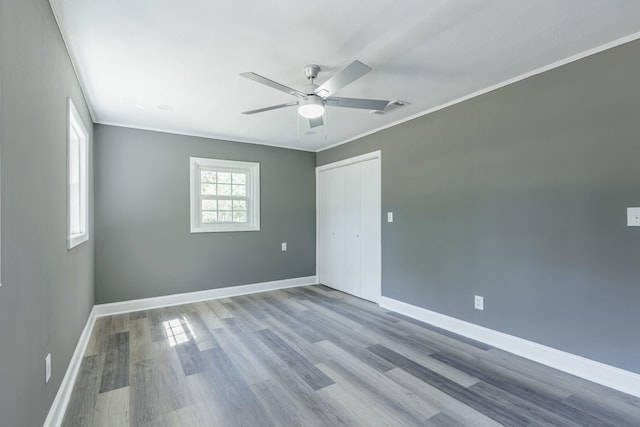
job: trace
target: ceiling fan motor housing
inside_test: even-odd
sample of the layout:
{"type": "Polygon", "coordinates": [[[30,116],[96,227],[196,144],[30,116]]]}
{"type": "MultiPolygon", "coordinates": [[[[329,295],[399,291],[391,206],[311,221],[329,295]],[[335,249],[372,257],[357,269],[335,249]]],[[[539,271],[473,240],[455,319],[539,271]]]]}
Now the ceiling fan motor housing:
{"type": "Polygon", "coordinates": [[[302,92],[307,95],[310,96],[316,96],[315,91],[315,89],[319,86],[315,84],[307,84],[302,88],[302,92]]]}

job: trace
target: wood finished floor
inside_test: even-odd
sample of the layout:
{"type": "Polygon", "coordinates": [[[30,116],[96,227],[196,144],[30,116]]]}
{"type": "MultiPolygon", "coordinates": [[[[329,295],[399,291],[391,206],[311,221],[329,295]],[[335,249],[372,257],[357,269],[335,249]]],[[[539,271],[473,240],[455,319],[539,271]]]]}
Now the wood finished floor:
{"type": "Polygon", "coordinates": [[[498,426],[640,426],[640,400],[526,360],[500,350],[379,308],[373,304],[318,285],[99,318],[82,362],[63,426],[498,426]]]}

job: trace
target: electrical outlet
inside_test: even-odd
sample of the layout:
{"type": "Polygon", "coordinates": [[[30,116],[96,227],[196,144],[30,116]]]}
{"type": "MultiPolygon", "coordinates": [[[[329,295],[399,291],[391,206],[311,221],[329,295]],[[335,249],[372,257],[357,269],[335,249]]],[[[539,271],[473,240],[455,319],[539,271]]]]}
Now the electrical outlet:
{"type": "Polygon", "coordinates": [[[387,219],[388,223],[393,223],[393,212],[388,212],[387,215],[387,219]]]}
{"type": "Polygon", "coordinates": [[[281,244],[281,250],[283,251],[287,251],[287,244],[288,243],[284,242],[282,243],[281,244]]]}
{"type": "Polygon", "coordinates": [[[475,309],[480,310],[484,310],[484,300],[482,296],[475,295],[474,300],[474,305],[475,309]]]}
{"type": "Polygon", "coordinates": [[[45,383],[48,383],[51,377],[51,353],[49,353],[45,358],[45,383]]]}

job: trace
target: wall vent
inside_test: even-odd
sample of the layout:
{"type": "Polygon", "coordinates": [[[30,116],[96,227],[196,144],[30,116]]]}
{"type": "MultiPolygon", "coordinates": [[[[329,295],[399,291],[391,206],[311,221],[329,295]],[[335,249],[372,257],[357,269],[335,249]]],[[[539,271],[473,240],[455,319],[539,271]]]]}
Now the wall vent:
{"type": "Polygon", "coordinates": [[[385,110],[375,110],[369,112],[372,114],[383,115],[395,110],[410,104],[408,102],[399,100],[391,100],[387,105],[384,109],[385,110]]]}

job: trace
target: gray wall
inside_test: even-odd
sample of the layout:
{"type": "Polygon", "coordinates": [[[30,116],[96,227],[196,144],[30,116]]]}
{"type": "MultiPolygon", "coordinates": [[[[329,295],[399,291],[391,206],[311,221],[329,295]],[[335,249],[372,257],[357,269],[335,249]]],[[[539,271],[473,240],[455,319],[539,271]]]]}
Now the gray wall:
{"type": "Polygon", "coordinates": [[[640,42],[634,42],[576,62],[339,147],[317,153],[318,166],[377,149],[382,149],[382,210],[394,212],[394,224],[383,223],[383,295],[638,373],[640,373],[640,308],[640,228],[626,228],[626,206],[640,206],[640,42]],[[473,310],[473,294],[485,296],[485,311],[473,310]]]}
{"type": "Polygon", "coordinates": [[[96,303],[103,303],[315,275],[315,153],[249,144],[100,125],[95,125],[96,283],[96,303]],[[190,156],[259,162],[261,175],[261,230],[253,232],[190,233],[189,216],[189,160],[190,156]],[[288,242],[288,252],[281,252],[281,242],[288,242]]]}
{"type": "Polygon", "coordinates": [[[0,1],[0,113],[2,237],[2,286],[0,290],[0,424],[4,426],[35,426],[42,425],[62,379],[93,304],[93,238],[68,252],[66,246],[67,203],[66,198],[66,98],[72,98],[87,127],[91,132],[92,122],[48,2],[43,0],[0,1]],[[44,357],[52,352],[52,380],[44,385],[44,357]]]}

